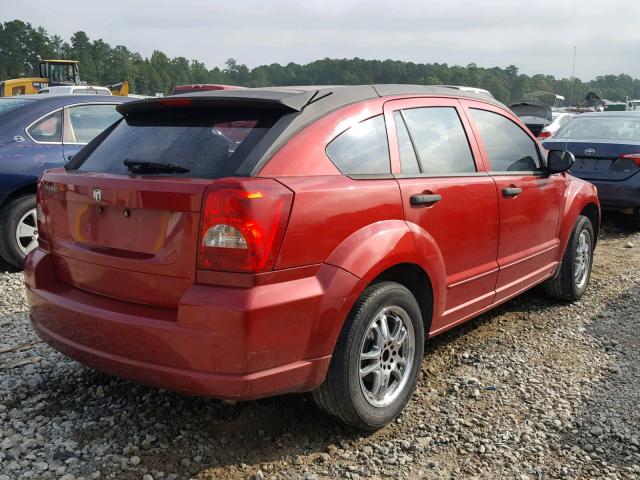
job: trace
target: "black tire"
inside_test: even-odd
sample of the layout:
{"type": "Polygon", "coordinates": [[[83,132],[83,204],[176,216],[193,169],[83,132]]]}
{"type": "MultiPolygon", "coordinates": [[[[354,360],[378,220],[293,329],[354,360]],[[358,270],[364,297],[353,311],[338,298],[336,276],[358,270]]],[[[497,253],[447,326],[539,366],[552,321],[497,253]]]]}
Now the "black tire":
{"type": "MultiPolygon", "coordinates": [[[[402,410],[414,392],[421,366],[421,362],[424,352],[424,329],[421,312],[416,299],[408,289],[392,281],[371,285],[362,294],[352,309],[341,332],[334,351],[325,381],[313,394],[314,399],[321,410],[347,424],[362,430],[376,430],[391,422],[402,410]],[[379,319],[383,310],[391,313],[386,318],[394,322],[394,330],[403,321],[407,323],[407,339],[413,329],[413,346],[403,342],[402,347],[387,347],[399,349],[391,355],[399,355],[401,350],[411,359],[410,368],[405,367],[400,379],[399,363],[394,367],[387,366],[382,368],[395,368],[399,371],[389,389],[393,392],[391,403],[383,406],[373,406],[364,394],[364,381],[359,377],[362,364],[361,351],[369,340],[370,327],[379,319]],[[397,313],[403,314],[401,321],[397,313]]],[[[383,361],[383,353],[380,353],[380,360],[371,360],[375,362],[394,362],[385,346],[384,350],[387,359],[383,361]]],[[[391,371],[387,374],[391,379],[391,371]]],[[[391,323],[385,319],[385,324],[391,323]]]]}
{"type": "Polygon", "coordinates": [[[640,211],[636,210],[633,214],[632,221],[632,227],[636,230],[640,230],[640,211]]]}
{"type": "Polygon", "coordinates": [[[581,298],[588,286],[593,262],[593,254],[595,239],[593,227],[590,220],[586,217],[581,215],[577,219],[572,232],[558,272],[554,278],[546,282],[543,286],[546,293],[550,296],[557,299],[568,301],[575,301],[581,298]],[[588,236],[589,241],[588,262],[586,269],[586,277],[583,282],[577,282],[575,274],[580,255],[577,250],[580,243],[580,238],[583,233],[588,236]]]}
{"type": "Polygon", "coordinates": [[[21,218],[31,210],[35,211],[36,207],[36,196],[30,194],[17,197],[9,201],[0,211],[0,255],[5,261],[11,265],[21,269],[26,255],[23,252],[19,247],[16,238],[16,229],[21,218]]]}

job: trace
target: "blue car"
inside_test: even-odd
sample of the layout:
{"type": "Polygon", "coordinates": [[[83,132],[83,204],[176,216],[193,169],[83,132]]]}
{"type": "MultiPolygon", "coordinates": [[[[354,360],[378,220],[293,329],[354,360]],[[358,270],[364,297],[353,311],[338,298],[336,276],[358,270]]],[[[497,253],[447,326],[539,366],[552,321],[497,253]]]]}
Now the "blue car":
{"type": "Polygon", "coordinates": [[[0,98],[0,257],[10,264],[20,268],[24,258],[37,244],[36,203],[35,199],[37,180],[45,169],[62,166],[85,145],[106,128],[122,117],[116,110],[116,105],[131,100],[126,97],[87,95],[30,95],[26,96],[0,98]]]}
{"type": "Polygon", "coordinates": [[[634,214],[640,220],[640,112],[619,112],[614,111],[581,114],[573,118],[557,131],[554,137],[544,142],[545,149],[566,149],[574,154],[576,160],[570,174],[588,181],[596,185],[601,204],[604,209],[616,210],[634,214]]]}

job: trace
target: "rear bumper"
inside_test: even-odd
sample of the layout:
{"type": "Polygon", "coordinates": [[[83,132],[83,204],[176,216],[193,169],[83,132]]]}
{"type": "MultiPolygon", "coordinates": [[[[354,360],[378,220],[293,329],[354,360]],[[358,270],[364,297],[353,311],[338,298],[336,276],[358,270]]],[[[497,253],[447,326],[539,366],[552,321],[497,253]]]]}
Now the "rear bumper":
{"type": "Polygon", "coordinates": [[[598,188],[598,194],[601,204],[605,208],[635,208],[640,207],[640,174],[636,174],[628,179],[621,181],[604,181],[600,180],[594,181],[590,181],[598,188]]]}
{"type": "Polygon", "coordinates": [[[340,269],[326,265],[319,266],[315,275],[280,283],[242,288],[195,284],[183,295],[178,310],[172,310],[133,304],[89,293],[59,282],[52,267],[50,255],[37,248],[28,258],[25,267],[25,278],[32,323],[35,330],[48,344],[70,357],[99,370],[137,382],[187,393],[225,399],[244,400],[290,392],[311,390],[323,382],[335,340],[352,300],[357,294],[359,279],[340,269]]]}

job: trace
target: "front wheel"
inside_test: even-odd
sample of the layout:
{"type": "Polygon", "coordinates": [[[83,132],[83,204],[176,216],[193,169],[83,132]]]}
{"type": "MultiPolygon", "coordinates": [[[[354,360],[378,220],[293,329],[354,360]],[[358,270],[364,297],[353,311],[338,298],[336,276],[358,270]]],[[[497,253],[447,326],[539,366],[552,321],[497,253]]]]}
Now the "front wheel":
{"type": "Polygon", "coordinates": [[[370,286],[359,298],[346,321],[336,346],[325,381],[314,393],[314,400],[324,412],[354,427],[366,430],[375,430],[392,421],[404,408],[415,388],[420,370],[420,364],[424,350],[424,329],[420,309],[414,296],[402,285],[392,282],[385,282],[370,286]]]}
{"type": "Polygon", "coordinates": [[[575,301],[581,298],[587,288],[592,270],[593,250],[595,242],[594,230],[590,220],[586,217],[581,215],[577,219],[566,249],[563,259],[556,277],[544,284],[546,293],[555,298],[568,301],[575,301]]]}

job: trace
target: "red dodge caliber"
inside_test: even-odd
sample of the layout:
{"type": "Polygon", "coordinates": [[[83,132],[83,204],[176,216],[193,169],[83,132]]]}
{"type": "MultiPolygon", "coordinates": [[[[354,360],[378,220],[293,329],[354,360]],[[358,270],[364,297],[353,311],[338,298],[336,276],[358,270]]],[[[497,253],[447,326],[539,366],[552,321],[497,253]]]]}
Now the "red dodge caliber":
{"type": "Polygon", "coordinates": [[[64,169],[49,170],[40,181],[38,195],[39,247],[27,258],[25,275],[33,327],[47,343],[67,355],[97,369],[149,385],[223,399],[244,400],[290,392],[312,391],[320,409],[357,428],[376,429],[392,420],[405,406],[416,386],[426,339],[476,316],[540,283],[555,298],[571,301],[580,298],[587,288],[601,216],[595,187],[566,173],[574,157],[562,150],[545,152],[522,124],[503,104],[474,94],[433,87],[398,85],[360,86],[267,88],[208,92],[118,105],[123,118],[84,148],[64,169]]]}

